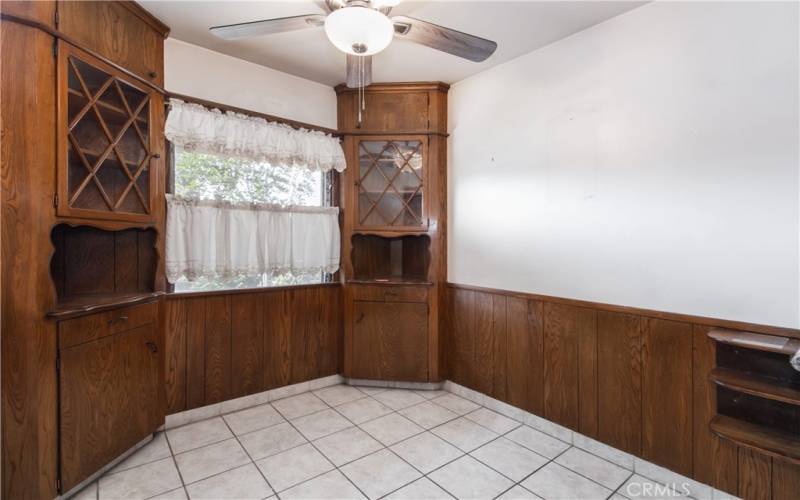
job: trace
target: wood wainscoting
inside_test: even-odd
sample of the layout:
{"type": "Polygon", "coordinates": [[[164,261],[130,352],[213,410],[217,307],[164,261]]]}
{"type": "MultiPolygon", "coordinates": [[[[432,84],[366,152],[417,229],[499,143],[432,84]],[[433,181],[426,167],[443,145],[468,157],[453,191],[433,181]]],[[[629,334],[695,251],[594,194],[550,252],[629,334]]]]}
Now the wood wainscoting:
{"type": "Polygon", "coordinates": [[[178,294],[168,295],[166,302],[166,394],[168,414],[179,412],[283,386],[340,373],[342,357],[342,291],[339,283],[253,290],[178,294]]]}
{"type": "Polygon", "coordinates": [[[715,346],[706,333],[715,326],[800,338],[800,331],[529,294],[452,284],[448,284],[443,329],[445,378],[555,422],[580,433],[717,488],[750,499],[760,498],[776,500],[796,498],[800,476],[800,466],[737,446],[714,435],[708,427],[716,407],[716,391],[707,376],[715,364],[715,346]]]}

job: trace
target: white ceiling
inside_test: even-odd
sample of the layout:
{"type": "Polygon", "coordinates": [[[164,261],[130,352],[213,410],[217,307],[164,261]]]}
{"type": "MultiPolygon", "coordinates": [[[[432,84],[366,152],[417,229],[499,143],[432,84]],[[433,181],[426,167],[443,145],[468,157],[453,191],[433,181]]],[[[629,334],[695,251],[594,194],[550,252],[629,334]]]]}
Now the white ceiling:
{"type": "MultiPolygon", "coordinates": [[[[396,38],[388,48],[373,58],[373,78],[374,82],[439,81],[452,83],[536,49],[639,6],[646,2],[620,1],[407,1],[394,8],[391,15],[407,15],[493,40],[498,43],[498,50],[484,62],[476,63],[396,38]]],[[[275,1],[175,1],[145,0],[139,2],[150,12],[171,27],[171,37],[239,58],[328,85],[341,84],[345,75],[345,56],[329,43],[322,28],[313,28],[300,31],[229,41],[221,40],[207,31],[212,26],[314,13],[325,13],[320,5],[313,0],[275,1]]]]}

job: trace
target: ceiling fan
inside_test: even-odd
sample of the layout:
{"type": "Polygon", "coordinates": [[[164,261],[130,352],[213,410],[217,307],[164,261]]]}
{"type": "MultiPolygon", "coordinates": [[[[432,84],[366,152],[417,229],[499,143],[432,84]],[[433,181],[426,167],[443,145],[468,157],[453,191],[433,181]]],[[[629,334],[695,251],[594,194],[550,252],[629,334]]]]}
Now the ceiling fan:
{"type": "Polygon", "coordinates": [[[328,14],[311,14],[211,27],[210,32],[226,40],[265,35],[324,26],[326,34],[333,45],[347,54],[347,86],[355,88],[369,85],[372,80],[372,56],[386,48],[395,36],[413,42],[475,62],[485,61],[497,48],[496,42],[407,16],[387,17],[392,8],[399,4],[401,0],[324,0],[323,5],[328,14]]]}

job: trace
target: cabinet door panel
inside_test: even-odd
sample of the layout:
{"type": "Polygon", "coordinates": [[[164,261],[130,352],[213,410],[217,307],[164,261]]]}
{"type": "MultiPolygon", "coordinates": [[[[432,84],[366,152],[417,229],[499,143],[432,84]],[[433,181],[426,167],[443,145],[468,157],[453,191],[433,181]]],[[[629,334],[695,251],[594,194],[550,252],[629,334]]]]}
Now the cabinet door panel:
{"type": "Polygon", "coordinates": [[[428,381],[427,304],[414,303],[392,303],[356,301],[353,332],[353,378],[407,381],[428,381]]]}
{"type": "Polygon", "coordinates": [[[155,219],[155,194],[160,166],[161,145],[156,132],[163,126],[161,114],[157,109],[162,98],[154,91],[133,81],[121,72],[87,53],[60,40],[58,66],[58,188],[57,211],[59,216],[149,222],[155,219]]]}
{"type": "Polygon", "coordinates": [[[59,378],[60,396],[60,443],[62,490],[67,491],[156,430],[164,418],[161,414],[158,340],[156,327],[146,326],[60,351],[61,366],[59,378]]]}

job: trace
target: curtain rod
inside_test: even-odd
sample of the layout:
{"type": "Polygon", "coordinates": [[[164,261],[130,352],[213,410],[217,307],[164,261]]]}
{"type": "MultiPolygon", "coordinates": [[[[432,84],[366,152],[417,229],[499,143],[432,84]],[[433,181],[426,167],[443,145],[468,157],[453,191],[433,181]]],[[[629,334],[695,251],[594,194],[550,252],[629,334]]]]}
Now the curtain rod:
{"type": "Polygon", "coordinates": [[[254,117],[262,118],[270,122],[275,122],[285,124],[297,129],[303,129],[319,131],[340,138],[342,134],[337,130],[288,119],[280,117],[220,103],[181,94],[168,92],[166,97],[178,99],[183,101],[201,105],[210,108],[216,108],[225,111],[229,111],[243,114],[254,117]]]}

